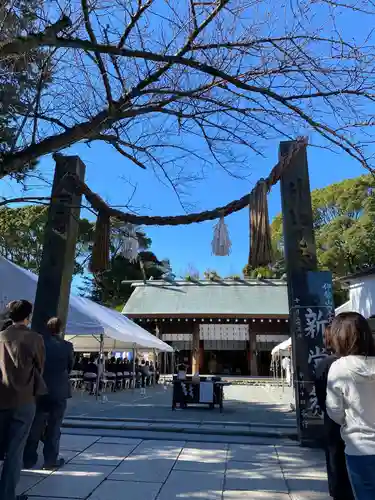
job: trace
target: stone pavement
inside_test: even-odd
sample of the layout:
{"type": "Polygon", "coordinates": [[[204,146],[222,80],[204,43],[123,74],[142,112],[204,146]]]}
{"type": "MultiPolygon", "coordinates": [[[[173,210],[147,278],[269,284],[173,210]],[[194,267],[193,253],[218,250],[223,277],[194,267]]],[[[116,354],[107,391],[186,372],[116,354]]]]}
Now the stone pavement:
{"type": "Polygon", "coordinates": [[[23,471],[18,492],[26,492],[31,500],[70,500],[74,499],[89,500],[121,500],[125,498],[133,500],[193,500],[197,499],[218,500],[328,500],[324,455],[320,450],[303,449],[287,441],[274,444],[257,444],[249,445],[226,443],[203,443],[180,441],[129,439],[117,437],[88,436],[82,431],[81,435],[63,434],[61,442],[62,455],[68,462],[61,470],[50,473],[39,470],[40,464],[30,471],[23,471]]]}
{"type": "Polygon", "coordinates": [[[292,392],[289,387],[283,388],[266,385],[262,386],[238,385],[226,387],[224,393],[224,410],[222,414],[217,409],[210,411],[204,406],[192,408],[179,412],[172,412],[171,408],[172,400],[172,391],[171,387],[156,386],[155,388],[148,388],[146,397],[141,397],[139,390],[130,390],[107,394],[108,400],[105,404],[98,403],[93,396],[79,392],[75,394],[68,407],[67,416],[82,417],[104,417],[109,419],[122,418],[157,420],[192,421],[202,423],[210,421],[242,423],[246,425],[254,423],[260,423],[275,426],[284,425],[295,426],[295,414],[289,412],[292,399],[292,392]]]}

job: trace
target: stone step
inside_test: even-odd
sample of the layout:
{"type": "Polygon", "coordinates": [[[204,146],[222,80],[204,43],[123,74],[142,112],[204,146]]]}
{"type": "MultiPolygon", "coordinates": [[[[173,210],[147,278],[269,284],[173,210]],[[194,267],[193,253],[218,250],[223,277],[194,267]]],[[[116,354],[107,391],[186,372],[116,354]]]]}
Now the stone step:
{"type": "Polygon", "coordinates": [[[219,424],[208,425],[207,423],[199,424],[183,423],[174,421],[172,422],[160,423],[140,421],[123,421],[119,419],[98,419],[74,418],[76,419],[65,418],[62,426],[67,429],[69,428],[94,429],[99,430],[103,429],[112,430],[145,431],[151,431],[155,433],[182,434],[198,435],[243,436],[251,436],[297,440],[297,432],[295,428],[268,427],[266,426],[254,428],[249,425],[235,426],[231,425],[219,424]]]}
{"type": "Polygon", "coordinates": [[[127,430],[105,429],[100,430],[87,428],[62,428],[62,434],[82,436],[98,436],[110,438],[116,438],[137,439],[157,441],[175,441],[179,442],[183,441],[197,443],[216,443],[250,445],[279,445],[300,447],[298,440],[291,440],[286,438],[275,441],[274,437],[254,436],[236,436],[208,434],[197,434],[179,433],[157,432],[150,430],[127,430]]]}
{"type": "Polygon", "coordinates": [[[227,427],[240,427],[247,426],[253,428],[262,427],[260,428],[285,429],[296,430],[296,424],[292,423],[276,424],[269,424],[261,422],[244,422],[220,420],[221,421],[213,420],[193,420],[189,419],[185,420],[181,419],[176,420],[174,419],[134,418],[97,417],[83,416],[73,416],[67,415],[65,419],[72,420],[99,421],[103,421],[131,423],[162,424],[180,425],[181,424],[196,425],[220,426],[224,425],[227,427]]]}
{"type": "MultiPolygon", "coordinates": [[[[231,376],[219,375],[224,382],[229,382],[233,385],[240,385],[263,386],[261,387],[270,386],[275,386],[279,387],[286,386],[285,380],[272,378],[273,377],[249,377],[231,376]]],[[[172,382],[172,375],[161,375],[159,382],[160,385],[166,383],[168,384],[172,382]]],[[[210,377],[213,375],[207,375],[201,374],[202,377],[210,377]]]]}

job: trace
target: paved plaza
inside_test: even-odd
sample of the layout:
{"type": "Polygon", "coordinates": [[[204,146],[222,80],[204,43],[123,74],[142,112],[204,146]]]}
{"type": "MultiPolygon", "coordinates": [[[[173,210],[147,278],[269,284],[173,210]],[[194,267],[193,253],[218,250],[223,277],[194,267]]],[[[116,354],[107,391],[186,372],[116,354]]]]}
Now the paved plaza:
{"type": "Polygon", "coordinates": [[[126,498],[133,500],[192,500],[196,499],[217,500],[328,500],[327,485],[323,453],[319,450],[304,449],[290,443],[244,445],[223,443],[205,443],[178,441],[163,441],[80,435],[63,434],[61,443],[62,455],[68,462],[61,470],[50,473],[40,470],[40,463],[31,471],[23,471],[18,492],[26,492],[31,500],[53,499],[68,500],[78,499],[97,500],[119,500],[126,498]]]}
{"type": "Polygon", "coordinates": [[[76,392],[68,407],[67,416],[82,417],[93,417],[113,419],[118,418],[131,419],[189,421],[196,423],[215,422],[232,422],[245,425],[260,423],[272,426],[286,425],[295,426],[295,414],[290,411],[290,403],[292,399],[292,390],[288,387],[283,388],[267,385],[262,386],[240,385],[234,385],[225,388],[224,395],[225,399],[223,414],[216,408],[210,411],[206,406],[192,407],[182,411],[172,412],[171,408],[172,402],[172,388],[161,386],[152,387],[147,389],[146,397],[141,397],[139,389],[107,394],[105,403],[97,402],[94,397],[82,392],[76,392]]]}
{"type": "Polygon", "coordinates": [[[192,500],[196,499],[217,500],[329,500],[323,451],[300,448],[297,443],[288,439],[263,436],[240,435],[248,425],[295,426],[295,415],[289,411],[291,392],[274,387],[233,386],[226,389],[225,409],[223,415],[216,410],[189,408],[183,411],[171,412],[171,388],[158,387],[149,389],[145,398],[141,398],[138,391],[129,391],[107,395],[109,401],[102,403],[85,394],[76,394],[70,403],[67,420],[75,416],[80,423],[87,421],[87,427],[75,428],[64,428],[61,443],[61,454],[66,460],[65,467],[51,473],[41,470],[41,459],[34,469],[22,472],[18,492],[27,494],[30,500],[121,500],[127,498],[134,500],[192,500]],[[116,418],[139,423],[139,430],[90,427],[90,417],[107,419],[106,423],[116,423],[116,418]],[[195,435],[186,431],[150,432],[151,421],[164,421],[165,430],[183,420],[200,431],[195,435]],[[236,427],[240,432],[233,435],[220,435],[219,429],[236,427]]]}

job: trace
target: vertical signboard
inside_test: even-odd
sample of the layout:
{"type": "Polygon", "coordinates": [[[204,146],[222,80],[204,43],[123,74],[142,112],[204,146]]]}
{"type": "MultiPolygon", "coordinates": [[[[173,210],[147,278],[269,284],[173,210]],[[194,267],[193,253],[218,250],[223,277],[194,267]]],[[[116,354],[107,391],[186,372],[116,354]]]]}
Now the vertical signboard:
{"type": "Polygon", "coordinates": [[[293,276],[293,285],[290,291],[291,306],[290,313],[291,319],[290,323],[292,339],[292,357],[294,372],[294,377],[297,419],[300,437],[302,444],[313,444],[319,440],[321,432],[322,420],[322,414],[317,402],[314,383],[316,367],[320,360],[327,355],[324,346],[324,333],[326,325],[330,324],[334,316],[334,309],[332,289],[332,278],[330,272],[318,272],[311,271],[293,276]]]}

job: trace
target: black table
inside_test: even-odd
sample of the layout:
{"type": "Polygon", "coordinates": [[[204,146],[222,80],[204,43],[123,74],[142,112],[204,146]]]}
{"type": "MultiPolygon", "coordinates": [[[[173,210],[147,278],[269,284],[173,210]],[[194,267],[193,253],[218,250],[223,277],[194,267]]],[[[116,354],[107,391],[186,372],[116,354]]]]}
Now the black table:
{"type": "Polygon", "coordinates": [[[173,391],[172,410],[175,410],[178,404],[179,404],[181,408],[186,408],[190,405],[206,404],[212,409],[216,406],[219,406],[221,413],[223,410],[224,393],[223,388],[232,384],[227,382],[223,382],[219,380],[200,380],[199,382],[196,380],[181,380],[175,379],[173,382],[173,391]],[[202,396],[203,388],[202,384],[213,384],[212,393],[212,398],[204,398],[202,401],[202,396]]]}

